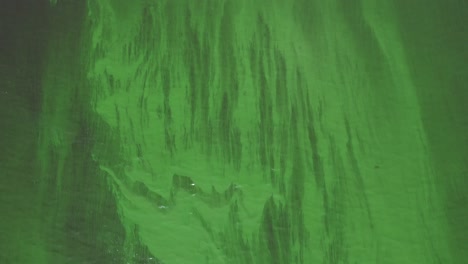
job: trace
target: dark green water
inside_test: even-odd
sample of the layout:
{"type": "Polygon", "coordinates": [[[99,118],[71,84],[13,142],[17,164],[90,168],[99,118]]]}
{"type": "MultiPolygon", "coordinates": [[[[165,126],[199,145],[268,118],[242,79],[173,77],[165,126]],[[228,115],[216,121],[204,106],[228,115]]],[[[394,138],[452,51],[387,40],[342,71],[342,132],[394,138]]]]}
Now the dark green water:
{"type": "Polygon", "coordinates": [[[457,0],[433,1],[245,0],[149,0],[49,1],[4,0],[0,13],[0,264],[150,263],[179,264],[310,264],[315,263],[462,264],[468,262],[468,107],[468,62],[466,21],[468,2],[457,0]]]}

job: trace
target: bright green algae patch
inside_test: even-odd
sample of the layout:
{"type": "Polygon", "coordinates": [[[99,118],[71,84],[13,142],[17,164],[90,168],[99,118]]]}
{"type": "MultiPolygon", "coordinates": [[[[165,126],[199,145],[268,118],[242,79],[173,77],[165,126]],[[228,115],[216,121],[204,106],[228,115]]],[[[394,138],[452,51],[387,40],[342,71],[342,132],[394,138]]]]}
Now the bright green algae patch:
{"type": "Polygon", "coordinates": [[[381,263],[429,263],[436,258],[449,259],[443,238],[445,221],[431,217],[434,207],[439,209],[417,99],[396,22],[393,7],[364,3],[355,7],[361,15],[356,22],[362,32],[355,33],[345,6],[332,2],[311,4],[310,10],[315,22],[302,26],[296,17],[302,6],[274,4],[268,6],[241,1],[188,3],[183,1],[142,2],[131,6],[126,2],[103,1],[90,7],[93,37],[93,62],[88,73],[94,93],[96,111],[120,138],[123,164],[110,164],[100,167],[114,184],[122,221],[128,232],[138,225],[141,240],[155,256],[167,263],[272,263],[354,262],[369,259],[381,263]],[[420,225],[422,220],[438,229],[427,229],[420,225]]]}

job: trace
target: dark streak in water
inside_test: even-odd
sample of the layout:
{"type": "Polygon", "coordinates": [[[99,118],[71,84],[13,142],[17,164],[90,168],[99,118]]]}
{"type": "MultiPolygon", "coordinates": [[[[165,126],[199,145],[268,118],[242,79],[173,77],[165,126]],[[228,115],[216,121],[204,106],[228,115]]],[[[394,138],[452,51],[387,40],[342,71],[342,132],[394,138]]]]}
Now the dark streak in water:
{"type": "Polygon", "coordinates": [[[346,146],[351,165],[352,170],[355,177],[355,181],[357,185],[357,189],[360,190],[359,195],[361,198],[362,202],[367,214],[370,227],[373,228],[373,222],[370,209],[369,202],[366,195],[365,196],[366,190],[364,183],[364,181],[362,178],[357,159],[355,153],[351,129],[348,118],[345,118],[345,124],[348,140],[346,146]]]}

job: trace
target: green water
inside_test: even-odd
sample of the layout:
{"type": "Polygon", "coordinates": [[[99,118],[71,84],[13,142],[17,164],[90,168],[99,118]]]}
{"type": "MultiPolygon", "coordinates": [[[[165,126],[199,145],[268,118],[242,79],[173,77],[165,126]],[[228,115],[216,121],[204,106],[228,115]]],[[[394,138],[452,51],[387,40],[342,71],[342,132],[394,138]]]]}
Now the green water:
{"type": "Polygon", "coordinates": [[[468,178],[468,86],[466,17],[468,1],[402,1],[274,0],[269,1],[225,0],[164,0],[34,1],[18,0],[1,7],[0,94],[0,263],[74,263],[244,264],[389,263],[466,263],[468,259],[468,178]]]}

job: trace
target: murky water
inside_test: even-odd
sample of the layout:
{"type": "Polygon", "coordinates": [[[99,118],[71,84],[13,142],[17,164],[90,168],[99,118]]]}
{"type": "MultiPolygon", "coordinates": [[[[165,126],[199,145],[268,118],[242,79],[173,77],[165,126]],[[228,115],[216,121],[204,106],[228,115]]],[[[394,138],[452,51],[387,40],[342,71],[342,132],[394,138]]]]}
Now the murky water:
{"type": "Polygon", "coordinates": [[[56,1],[50,3],[15,1],[2,10],[2,34],[6,40],[1,51],[1,178],[0,263],[198,263],[215,264],[402,263],[463,263],[468,257],[466,234],[468,219],[466,186],[468,169],[467,64],[465,19],[468,5],[461,1],[432,1],[421,6],[401,1],[324,1],[138,0],[56,1]]]}

